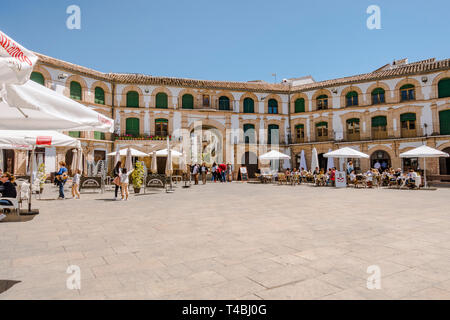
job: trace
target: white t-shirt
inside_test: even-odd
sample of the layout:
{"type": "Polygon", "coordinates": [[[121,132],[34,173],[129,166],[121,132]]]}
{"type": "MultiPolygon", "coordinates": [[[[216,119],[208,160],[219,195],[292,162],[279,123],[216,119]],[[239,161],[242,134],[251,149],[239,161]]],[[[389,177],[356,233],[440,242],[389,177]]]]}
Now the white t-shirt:
{"type": "Polygon", "coordinates": [[[73,184],[75,184],[79,185],[80,183],[80,177],[81,175],[77,173],[77,174],[74,175],[73,180],[73,184]]]}
{"type": "Polygon", "coordinates": [[[120,182],[123,183],[129,183],[129,175],[134,171],[132,170],[126,173],[121,173],[120,176],[120,182]]]}

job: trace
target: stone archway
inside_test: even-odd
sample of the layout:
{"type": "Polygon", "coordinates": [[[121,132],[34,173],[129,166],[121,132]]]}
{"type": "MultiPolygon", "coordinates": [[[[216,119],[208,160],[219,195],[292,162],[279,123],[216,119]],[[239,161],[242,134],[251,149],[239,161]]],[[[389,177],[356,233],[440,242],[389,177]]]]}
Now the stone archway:
{"type": "Polygon", "coordinates": [[[388,152],[385,151],[380,149],[373,152],[370,157],[370,168],[374,168],[377,161],[380,165],[382,170],[392,167],[392,163],[391,158],[388,152]]]}

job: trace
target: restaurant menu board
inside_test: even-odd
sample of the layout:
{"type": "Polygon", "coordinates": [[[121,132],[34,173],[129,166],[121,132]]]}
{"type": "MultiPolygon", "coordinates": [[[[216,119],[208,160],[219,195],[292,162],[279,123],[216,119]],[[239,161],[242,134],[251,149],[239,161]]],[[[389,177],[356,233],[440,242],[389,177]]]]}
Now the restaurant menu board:
{"type": "Polygon", "coordinates": [[[346,175],[345,171],[336,171],[335,174],[335,180],[336,186],[337,188],[341,188],[346,187],[346,175]]]}
{"type": "Polygon", "coordinates": [[[247,168],[245,167],[240,167],[241,180],[244,181],[248,181],[248,177],[247,168]]]}

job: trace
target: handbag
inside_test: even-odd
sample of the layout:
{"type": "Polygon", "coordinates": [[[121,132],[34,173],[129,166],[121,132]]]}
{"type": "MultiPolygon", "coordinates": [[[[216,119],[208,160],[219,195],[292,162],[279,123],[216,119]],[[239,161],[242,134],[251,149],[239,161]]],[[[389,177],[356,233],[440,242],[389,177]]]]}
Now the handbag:
{"type": "Polygon", "coordinates": [[[114,178],[113,183],[118,186],[120,185],[120,177],[118,176],[114,178]]]}

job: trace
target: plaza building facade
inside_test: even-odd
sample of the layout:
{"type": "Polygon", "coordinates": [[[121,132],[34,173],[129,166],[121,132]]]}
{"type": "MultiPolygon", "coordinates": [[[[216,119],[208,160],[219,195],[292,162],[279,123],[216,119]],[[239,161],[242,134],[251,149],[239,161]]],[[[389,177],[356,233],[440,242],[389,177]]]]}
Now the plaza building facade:
{"type": "MultiPolygon", "coordinates": [[[[282,163],[283,167],[299,167],[299,155],[303,149],[309,166],[313,147],[317,149],[321,166],[326,167],[324,153],[347,145],[370,155],[370,159],[355,162],[358,170],[366,170],[377,161],[396,168],[423,166],[415,159],[401,160],[399,154],[423,144],[448,152],[450,151],[450,59],[437,61],[433,59],[409,63],[406,59],[395,61],[369,73],[348,77],[317,82],[310,76],[293,79],[284,79],[281,83],[271,84],[263,81],[233,82],[160,77],[136,74],[104,73],[39,54],[39,60],[30,79],[67,96],[115,120],[115,134],[95,132],[67,132],[80,140],[87,163],[107,159],[106,154],[120,147],[131,146],[147,153],[167,147],[165,139],[168,135],[176,148],[187,152],[189,162],[227,162],[236,164],[234,168],[236,173],[240,165],[247,166],[251,177],[259,167],[267,165],[258,161],[259,155],[274,148],[291,155],[291,161],[282,163]]],[[[3,150],[5,170],[25,174],[28,159],[25,151],[3,150]]],[[[38,150],[44,159],[47,172],[55,171],[58,160],[71,161],[71,150],[49,148],[38,150]]],[[[426,164],[430,175],[450,175],[450,162],[445,159],[432,159],[426,164]]],[[[158,166],[164,168],[162,161],[158,166]]],[[[150,158],[144,160],[149,164],[150,158]]]]}

